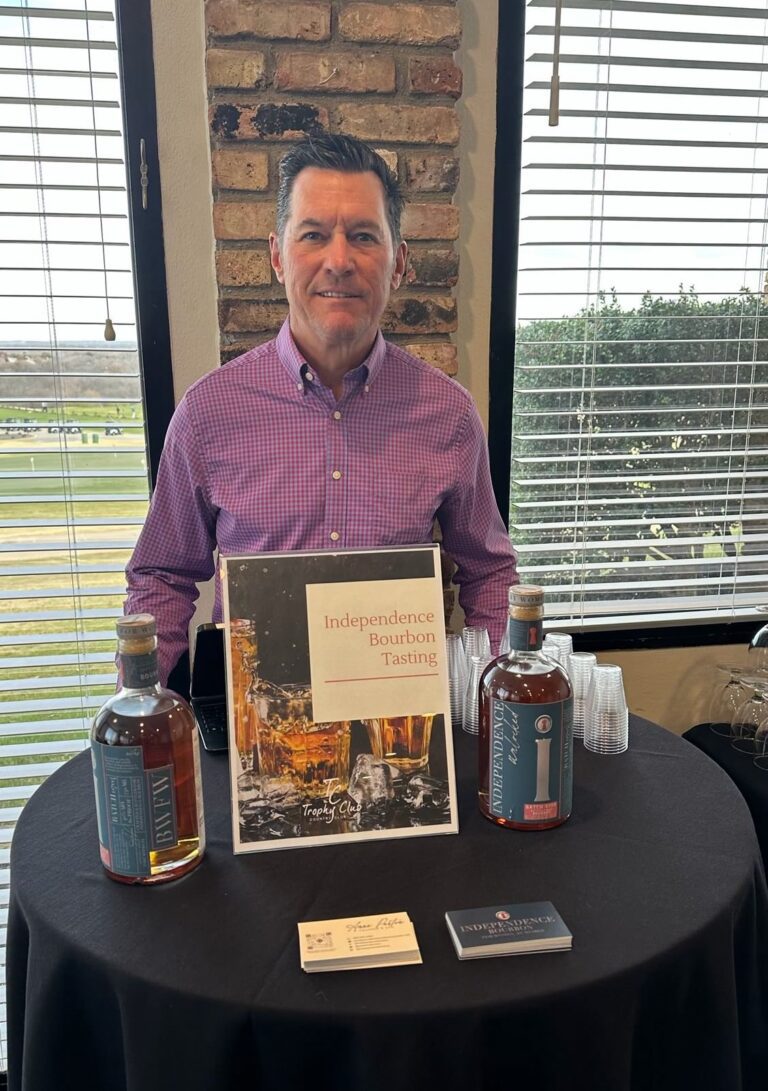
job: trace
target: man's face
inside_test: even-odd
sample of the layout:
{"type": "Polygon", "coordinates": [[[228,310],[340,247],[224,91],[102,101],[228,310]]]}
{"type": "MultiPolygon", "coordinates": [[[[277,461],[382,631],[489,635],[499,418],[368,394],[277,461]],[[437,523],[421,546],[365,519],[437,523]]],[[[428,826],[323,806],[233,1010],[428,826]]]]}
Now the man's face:
{"type": "Polygon", "coordinates": [[[407,249],[405,243],[394,246],[387,220],[383,185],[373,172],[353,173],[307,167],[296,176],[291,194],[290,214],[282,239],[270,235],[271,262],[279,281],[285,285],[290,311],[291,329],[296,342],[310,362],[322,366],[325,359],[332,363],[335,352],[352,367],[361,362],[369,352],[392,289],[398,288],[405,269],[407,249]]]}

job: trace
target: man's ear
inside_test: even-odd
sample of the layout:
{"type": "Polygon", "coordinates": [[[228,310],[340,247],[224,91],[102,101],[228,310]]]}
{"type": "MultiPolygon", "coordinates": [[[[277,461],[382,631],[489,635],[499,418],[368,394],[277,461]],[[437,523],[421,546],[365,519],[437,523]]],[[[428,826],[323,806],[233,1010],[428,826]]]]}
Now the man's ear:
{"type": "Polygon", "coordinates": [[[399,286],[404,276],[407,264],[408,249],[406,241],[401,241],[395,253],[395,258],[391,280],[391,289],[396,290],[399,286]]]}
{"type": "Polygon", "coordinates": [[[282,261],[280,253],[278,236],[274,233],[270,233],[269,237],[270,259],[272,267],[280,284],[284,284],[284,273],[282,261]]]}

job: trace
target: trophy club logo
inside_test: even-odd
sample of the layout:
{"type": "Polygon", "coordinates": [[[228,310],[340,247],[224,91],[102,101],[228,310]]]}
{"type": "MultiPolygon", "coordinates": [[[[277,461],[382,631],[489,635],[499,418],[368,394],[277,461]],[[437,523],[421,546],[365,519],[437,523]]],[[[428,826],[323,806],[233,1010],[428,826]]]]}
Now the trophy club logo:
{"type": "Polygon", "coordinates": [[[506,921],[510,919],[510,914],[503,910],[499,910],[501,911],[497,911],[495,915],[497,919],[506,921]]]}
{"type": "Polygon", "coordinates": [[[540,715],[535,722],[535,731],[540,734],[545,734],[551,730],[552,726],[552,718],[548,715],[540,715]]]}

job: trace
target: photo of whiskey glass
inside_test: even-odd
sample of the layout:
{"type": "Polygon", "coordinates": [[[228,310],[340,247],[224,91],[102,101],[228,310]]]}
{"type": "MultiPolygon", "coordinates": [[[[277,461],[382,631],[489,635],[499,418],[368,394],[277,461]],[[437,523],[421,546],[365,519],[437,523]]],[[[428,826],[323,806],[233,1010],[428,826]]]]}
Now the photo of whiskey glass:
{"type": "Polygon", "coordinates": [[[256,710],[258,770],[263,777],[290,778],[303,793],[310,796],[325,796],[330,789],[345,790],[349,779],[350,735],[351,721],[317,723],[312,720],[312,694],[310,685],[291,684],[282,687],[260,679],[253,693],[252,701],[256,710]]]}
{"type": "Polygon", "coordinates": [[[396,717],[383,717],[364,720],[373,754],[377,760],[383,760],[404,772],[408,773],[423,769],[429,763],[429,752],[434,714],[425,714],[396,717]]]}
{"type": "Polygon", "coordinates": [[[233,683],[232,690],[232,710],[234,719],[236,748],[243,770],[249,771],[253,768],[257,726],[255,709],[252,702],[252,688],[258,665],[258,650],[257,641],[252,622],[246,619],[234,619],[230,622],[229,631],[233,683]]]}

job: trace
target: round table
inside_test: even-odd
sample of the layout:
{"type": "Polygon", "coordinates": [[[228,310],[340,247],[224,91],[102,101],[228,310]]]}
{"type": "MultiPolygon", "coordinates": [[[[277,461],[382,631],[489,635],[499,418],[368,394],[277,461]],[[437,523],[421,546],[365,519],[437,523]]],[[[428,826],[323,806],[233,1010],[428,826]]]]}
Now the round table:
{"type": "Polygon", "coordinates": [[[713,733],[708,722],[694,726],[682,736],[703,752],[714,761],[729,775],[741,792],[751,813],[764,862],[768,864],[768,772],[755,766],[750,756],[736,750],[731,746],[729,738],[713,733]]]}
{"type": "Polygon", "coordinates": [[[740,794],[722,771],[684,740],[633,717],[628,753],[597,757],[576,746],[574,813],[564,827],[540,833],[499,830],[480,816],[475,803],[475,739],[459,733],[456,742],[461,834],[438,836],[232,856],[226,757],[204,756],[208,851],[202,866],[183,880],[156,888],[126,887],[108,880],[99,863],[89,755],[77,757],[50,778],[26,805],[13,839],[8,951],[9,1086],[16,1091],[87,1088],[91,1091],[228,1091],[238,1089],[359,1091],[493,1089],[518,1085],[557,1091],[764,1089],[768,1075],[768,900],[751,818],[740,794]],[[408,910],[421,947],[423,966],[306,975],[299,967],[297,921],[408,910]],[[573,951],[459,962],[443,920],[447,909],[552,900],[573,933],[573,951]]]}

